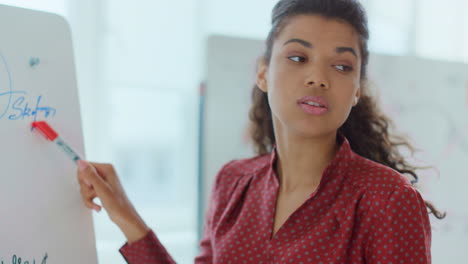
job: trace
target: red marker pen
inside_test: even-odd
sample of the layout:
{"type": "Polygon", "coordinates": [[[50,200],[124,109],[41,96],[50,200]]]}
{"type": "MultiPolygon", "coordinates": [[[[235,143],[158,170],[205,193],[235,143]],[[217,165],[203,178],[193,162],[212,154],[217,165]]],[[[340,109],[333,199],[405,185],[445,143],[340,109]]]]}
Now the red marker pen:
{"type": "Polygon", "coordinates": [[[59,136],[45,121],[37,121],[39,122],[34,122],[32,123],[32,127],[36,129],[36,128],[49,140],[57,144],[67,155],[67,156],[71,158],[73,162],[77,163],[76,162],[81,159],[77,153],[60,137],[59,136]]]}

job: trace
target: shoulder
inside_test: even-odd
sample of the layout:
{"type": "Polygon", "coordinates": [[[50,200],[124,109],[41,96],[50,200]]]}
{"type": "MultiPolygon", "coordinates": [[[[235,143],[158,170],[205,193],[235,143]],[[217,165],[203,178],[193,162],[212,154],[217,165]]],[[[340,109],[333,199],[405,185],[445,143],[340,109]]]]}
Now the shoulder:
{"type": "Polygon", "coordinates": [[[369,191],[390,191],[401,188],[412,187],[410,180],[408,178],[397,171],[385,165],[376,162],[356,154],[355,154],[351,165],[347,173],[347,178],[350,184],[359,189],[365,189],[369,191]]]}
{"type": "Polygon", "coordinates": [[[270,154],[266,154],[249,158],[232,160],[223,165],[217,174],[215,178],[214,185],[214,191],[226,193],[230,193],[237,186],[239,182],[267,170],[268,169],[271,155],[270,154]]]}
{"type": "Polygon", "coordinates": [[[222,175],[230,175],[236,177],[240,177],[249,174],[256,173],[267,168],[269,164],[271,155],[266,153],[265,155],[261,155],[249,158],[232,160],[225,164],[220,171],[222,175]]]}
{"type": "Polygon", "coordinates": [[[251,157],[253,158],[231,160],[222,166],[215,177],[211,191],[210,200],[210,211],[213,216],[212,221],[217,222],[219,218],[226,209],[236,190],[243,189],[247,186],[250,179],[255,175],[268,168],[268,166],[270,159],[270,155],[266,154],[261,156],[251,157]]]}
{"type": "Polygon", "coordinates": [[[418,190],[413,186],[408,178],[397,171],[387,166],[370,160],[361,156],[357,155],[353,160],[353,165],[349,168],[347,178],[359,198],[359,209],[364,212],[369,210],[382,214],[386,214],[389,210],[393,211],[410,208],[419,211],[425,211],[425,204],[423,198],[418,190]]]}
{"type": "MultiPolygon", "coordinates": [[[[360,203],[364,208],[368,207],[363,204],[364,203],[370,206],[377,206],[391,202],[406,200],[405,203],[409,202],[412,203],[423,200],[419,192],[411,183],[408,177],[385,165],[378,163],[356,154],[350,167],[347,172],[346,179],[348,186],[351,186],[356,195],[360,196],[360,203]]],[[[399,205],[394,203],[390,203],[393,205],[399,205]]]]}

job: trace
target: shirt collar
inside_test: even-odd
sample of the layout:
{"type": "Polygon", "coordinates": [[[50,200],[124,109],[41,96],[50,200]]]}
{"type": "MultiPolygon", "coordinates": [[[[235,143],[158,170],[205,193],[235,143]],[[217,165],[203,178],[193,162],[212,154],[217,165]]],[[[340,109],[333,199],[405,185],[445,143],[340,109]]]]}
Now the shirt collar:
{"type": "MultiPolygon", "coordinates": [[[[349,161],[352,159],[353,153],[348,140],[341,132],[337,132],[337,140],[340,145],[339,149],[335,155],[333,159],[324,171],[322,181],[328,181],[331,177],[327,177],[330,175],[342,175],[348,169],[349,165],[349,161]]],[[[274,171],[274,165],[276,161],[277,157],[277,148],[276,143],[273,146],[270,156],[269,167],[270,171],[274,171]]]]}

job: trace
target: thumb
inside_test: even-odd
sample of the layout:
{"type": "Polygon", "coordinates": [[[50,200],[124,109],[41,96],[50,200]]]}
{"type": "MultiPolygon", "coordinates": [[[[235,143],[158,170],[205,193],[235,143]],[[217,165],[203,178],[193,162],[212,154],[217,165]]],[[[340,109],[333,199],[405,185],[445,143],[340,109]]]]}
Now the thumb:
{"type": "Polygon", "coordinates": [[[99,175],[97,171],[92,165],[87,162],[82,160],[78,160],[77,163],[79,171],[78,172],[78,176],[93,187],[96,192],[97,196],[102,199],[103,197],[101,196],[106,196],[109,190],[108,185],[104,179],[99,175]]]}

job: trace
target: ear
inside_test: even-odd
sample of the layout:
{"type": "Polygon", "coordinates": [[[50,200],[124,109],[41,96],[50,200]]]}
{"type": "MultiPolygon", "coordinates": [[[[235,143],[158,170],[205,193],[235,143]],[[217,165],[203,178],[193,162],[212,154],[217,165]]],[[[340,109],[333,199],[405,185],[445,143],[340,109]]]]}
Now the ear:
{"type": "Polygon", "coordinates": [[[361,89],[360,86],[357,90],[357,91],[355,95],[354,100],[353,107],[357,105],[359,101],[359,99],[361,95],[361,89]]]}
{"type": "Polygon", "coordinates": [[[260,89],[261,90],[266,93],[268,91],[267,80],[267,75],[268,67],[264,61],[264,60],[265,59],[261,58],[259,64],[257,68],[256,80],[256,84],[260,89]]]}

